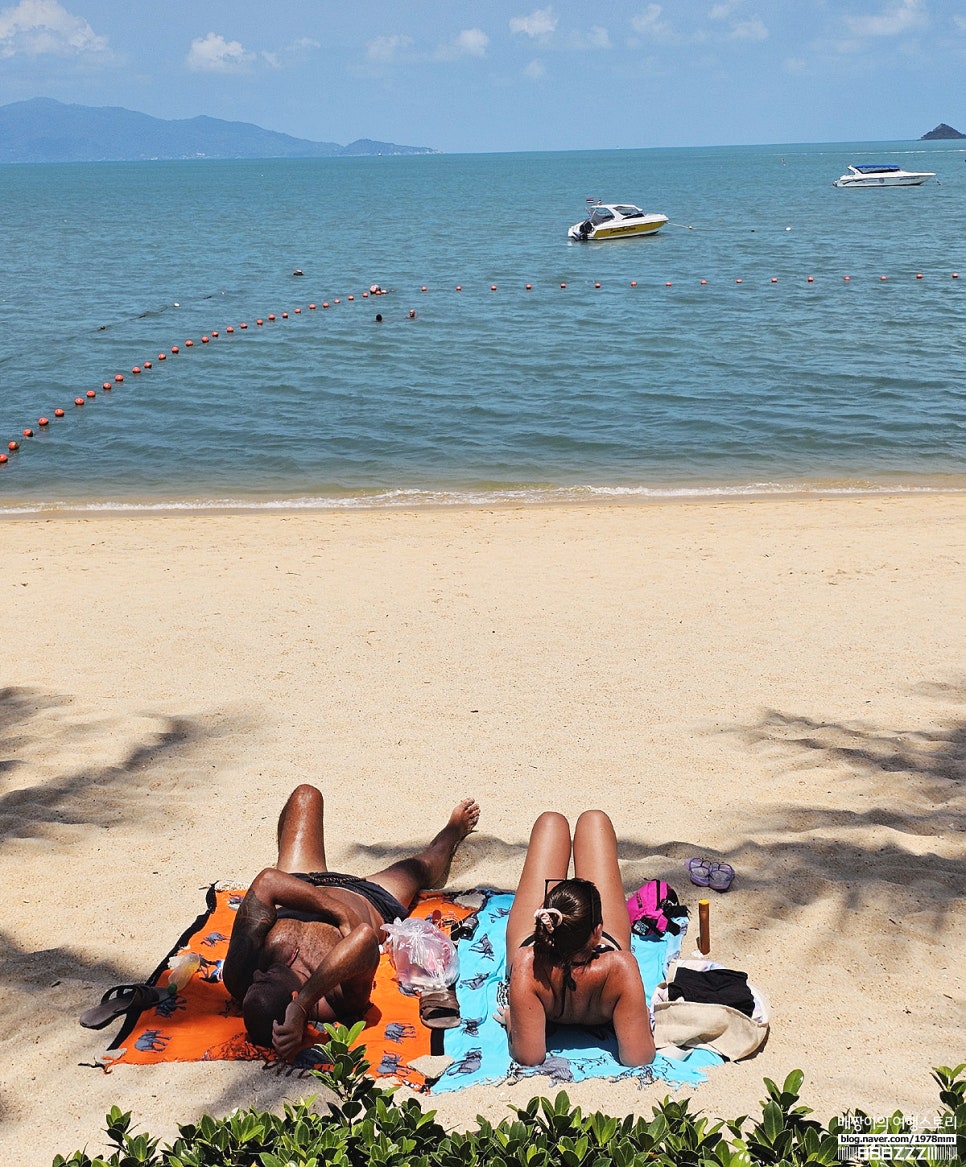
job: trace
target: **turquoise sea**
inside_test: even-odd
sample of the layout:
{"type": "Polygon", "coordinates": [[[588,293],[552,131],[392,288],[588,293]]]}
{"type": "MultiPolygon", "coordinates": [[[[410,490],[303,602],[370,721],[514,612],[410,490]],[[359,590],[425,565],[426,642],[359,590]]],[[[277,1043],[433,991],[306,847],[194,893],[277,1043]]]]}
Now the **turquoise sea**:
{"type": "Polygon", "coordinates": [[[958,489],[966,488],[966,142],[903,143],[228,162],[205,161],[0,167],[0,451],[21,443],[0,468],[0,512],[76,507],[407,505],[833,490],[958,489]],[[672,220],[656,237],[599,244],[570,244],[565,234],[590,199],[635,202],[672,220]],[[919,188],[847,191],[831,186],[849,163],[880,161],[937,172],[938,178],[919,188]],[[389,294],[363,295],[376,282],[389,294]]]}

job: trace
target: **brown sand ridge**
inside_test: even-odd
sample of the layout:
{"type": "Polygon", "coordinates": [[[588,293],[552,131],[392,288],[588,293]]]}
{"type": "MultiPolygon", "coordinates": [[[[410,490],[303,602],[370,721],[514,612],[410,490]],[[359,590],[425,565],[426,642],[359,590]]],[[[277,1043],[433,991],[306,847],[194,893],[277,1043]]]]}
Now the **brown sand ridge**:
{"type": "MultiPolygon", "coordinates": [[[[963,1061],[964,772],[966,768],[966,494],[928,494],[561,508],[47,517],[3,521],[0,581],[0,873],[5,901],[0,958],[0,1160],[25,1167],[47,1167],[56,1152],[102,1148],[102,1116],[116,1102],[145,1129],[172,1138],[176,1122],[311,1091],[311,1084],[238,1063],[118,1068],[109,1076],[89,1065],[106,1043],[75,1020],[109,985],[144,978],[199,909],[212,879],[245,881],[273,858],[273,828],[282,799],[297,781],[314,781],[326,791],[331,866],[368,871],[431,835],[460,796],[476,795],[484,817],[455,862],[450,885],[513,887],[536,813],[601,806],[616,820],[628,892],[650,877],[665,877],[694,906],[684,864],[692,854],[728,859],[738,871],[733,891],[712,901],[713,957],[750,973],[772,1001],[773,1035],[755,1060],[719,1068],[694,1092],[696,1106],[723,1117],[755,1110],[763,1077],[805,1069],[804,1099],[824,1118],[846,1107],[928,1114],[937,1104],[929,1067],[963,1061]]],[[[542,1087],[539,1079],[433,1099],[447,1125],[494,1117],[542,1087]]],[[[568,1091],[585,1108],[646,1112],[667,1090],[595,1081],[568,1091]]]]}

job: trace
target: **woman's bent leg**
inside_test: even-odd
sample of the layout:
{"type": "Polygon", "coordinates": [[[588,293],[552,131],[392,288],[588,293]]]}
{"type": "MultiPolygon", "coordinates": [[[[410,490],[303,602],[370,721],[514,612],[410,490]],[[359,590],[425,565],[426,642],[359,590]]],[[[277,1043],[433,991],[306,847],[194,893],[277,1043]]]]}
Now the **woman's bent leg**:
{"type": "Polygon", "coordinates": [[[630,924],[618,861],[616,832],[610,819],[602,810],[590,810],[583,813],[578,820],[574,831],[573,848],[575,871],[577,877],[590,880],[597,886],[601,898],[603,929],[627,952],[630,947],[630,924]]]}
{"type": "Polygon", "coordinates": [[[532,829],[524,865],[507,923],[507,965],[512,964],[513,954],[534,930],[534,913],[544,903],[546,880],[558,880],[567,878],[571,855],[571,839],[569,823],[564,816],[556,812],[544,812],[537,819],[532,829]]]}

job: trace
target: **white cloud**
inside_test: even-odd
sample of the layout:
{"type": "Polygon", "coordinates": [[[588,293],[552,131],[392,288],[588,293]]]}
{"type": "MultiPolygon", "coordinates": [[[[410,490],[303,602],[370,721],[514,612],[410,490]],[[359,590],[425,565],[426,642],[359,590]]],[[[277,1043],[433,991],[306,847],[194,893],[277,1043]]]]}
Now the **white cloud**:
{"type": "Polygon", "coordinates": [[[571,39],[571,46],[578,49],[608,49],[612,46],[608,30],[601,26],[592,26],[589,30],[574,35],[571,39]]]}
{"type": "Polygon", "coordinates": [[[258,55],[271,69],[286,69],[296,67],[304,63],[313,52],[321,48],[320,42],[310,37],[298,37],[279,51],[261,50],[258,55]]]}
{"type": "Polygon", "coordinates": [[[84,19],[73,15],[55,0],[22,0],[17,6],[0,10],[0,57],[9,58],[17,55],[38,56],[44,54],[63,56],[105,52],[108,47],[107,38],[97,35],[84,19]]]}
{"type": "Polygon", "coordinates": [[[923,26],[927,23],[922,0],[901,0],[880,14],[862,17],[848,17],[845,22],[850,31],[859,36],[894,36],[923,26]]]}
{"type": "Polygon", "coordinates": [[[550,5],[546,8],[535,10],[527,16],[510,18],[509,27],[512,33],[525,35],[533,39],[548,39],[556,30],[558,21],[550,5]]]}
{"type": "Polygon", "coordinates": [[[465,56],[484,57],[491,38],[486,33],[477,28],[462,30],[453,41],[439,48],[437,52],[437,58],[443,60],[454,60],[465,56]]]}
{"type": "Polygon", "coordinates": [[[756,17],[749,20],[737,23],[730,32],[731,38],[737,40],[762,41],[768,38],[768,30],[761,20],[756,17]]]}
{"type": "Polygon", "coordinates": [[[542,61],[538,59],[534,59],[524,68],[523,72],[524,76],[531,80],[541,80],[546,74],[546,69],[542,61]]]}
{"type": "Polygon", "coordinates": [[[188,67],[197,72],[235,73],[246,70],[256,59],[255,54],[248,51],[237,41],[226,41],[221,35],[211,32],[204,38],[197,38],[192,42],[187,58],[188,67]]]}
{"type": "Polygon", "coordinates": [[[403,35],[394,35],[390,36],[380,36],[369,42],[366,52],[367,58],[372,61],[383,63],[391,62],[411,47],[413,43],[410,37],[403,35]]]}
{"type": "Polygon", "coordinates": [[[671,37],[672,31],[670,24],[662,19],[663,7],[657,3],[650,3],[644,11],[631,19],[631,25],[634,31],[643,36],[656,40],[667,39],[671,37]]]}

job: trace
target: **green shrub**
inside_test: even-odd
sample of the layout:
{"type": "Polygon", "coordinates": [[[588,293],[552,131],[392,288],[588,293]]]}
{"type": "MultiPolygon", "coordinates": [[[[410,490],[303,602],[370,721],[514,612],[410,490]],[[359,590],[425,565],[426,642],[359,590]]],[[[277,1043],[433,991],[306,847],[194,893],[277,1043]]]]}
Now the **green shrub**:
{"type": "MultiPolygon", "coordinates": [[[[585,1116],[562,1091],[553,1099],[537,1096],[497,1125],[479,1116],[475,1131],[448,1132],[412,1098],[400,1101],[368,1077],[364,1050],[350,1048],[362,1028],[326,1027],[331,1067],[315,1074],[332,1097],[325,1114],[315,1098],[284,1106],[283,1114],[238,1110],[219,1120],[208,1116],[179,1128],[179,1137],[169,1147],[147,1134],[131,1134],[131,1115],[113,1107],[107,1118],[106,1134],[114,1149],[108,1157],[90,1157],[83,1151],[54,1158],[53,1167],[753,1167],[805,1167],[837,1164],[839,1132],[878,1129],[862,1111],[848,1112],[823,1127],[799,1101],[804,1075],[799,1069],[789,1073],[781,1087],[766,1077],[760,1117],[715,1121],[691,1111],[689,1100],[663,1099],[649,1118],[630,1116],[620,1119],[596,1112],[585,1116]]],[[[966,1162],[966,1066],[938,1067],[933,1072],[943,1109],[939,1113],[940,1131],[957,1133],[957,1159],[921,1160],[931,1167],[955,1167],[966,1162]]],[[[899,1112],[878,1125],[891,1133],[908,1129],[909,1123],[899,1112]]]]}

